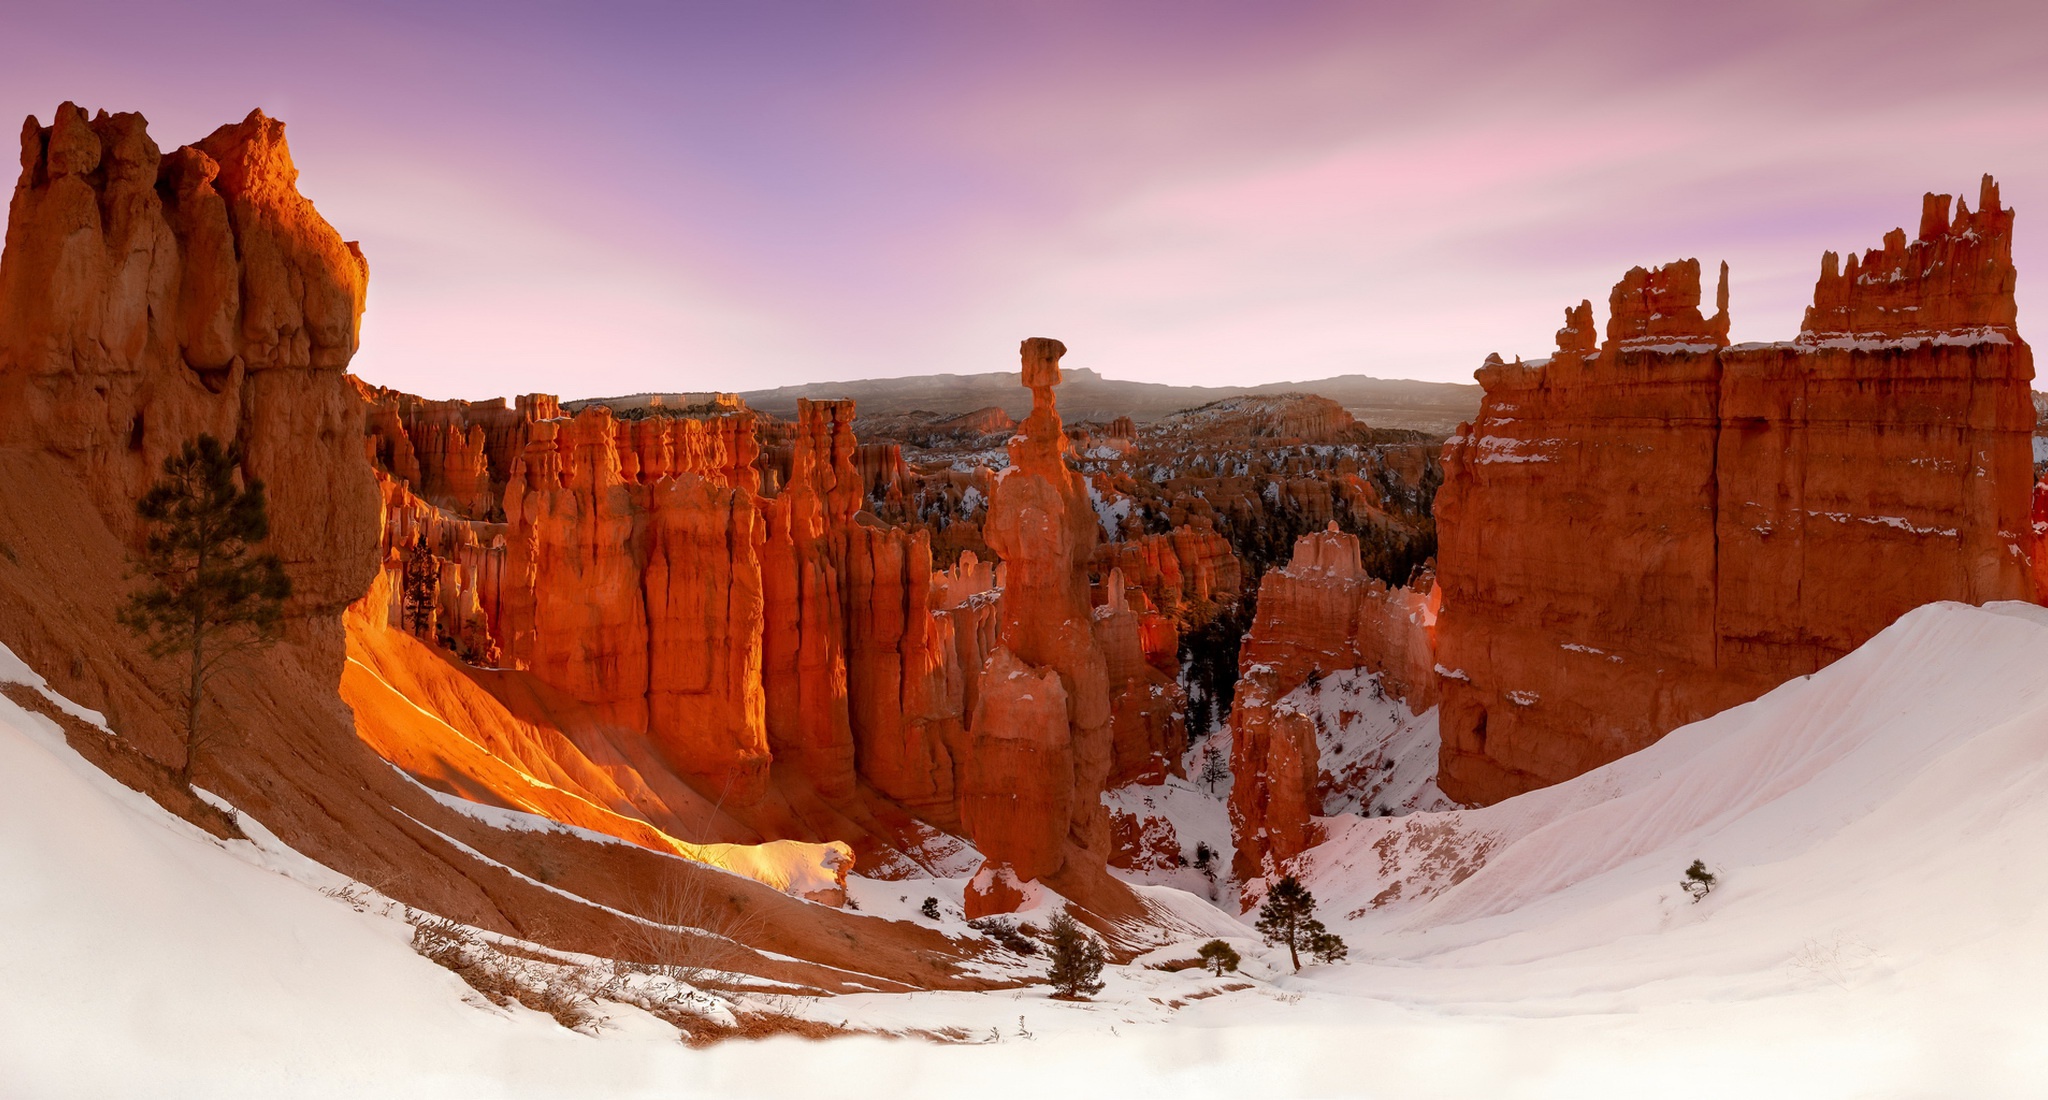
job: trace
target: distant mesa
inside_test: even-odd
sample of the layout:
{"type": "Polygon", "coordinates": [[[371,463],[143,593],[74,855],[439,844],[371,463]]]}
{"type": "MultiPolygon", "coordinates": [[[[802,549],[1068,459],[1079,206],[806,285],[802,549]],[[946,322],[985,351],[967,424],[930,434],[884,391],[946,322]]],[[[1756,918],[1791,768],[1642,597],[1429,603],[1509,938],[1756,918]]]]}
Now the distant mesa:
{"type": "MultiPolygon", "coordinates": [[[[1416,430],[1444,436],[1476,413],[1480,397],[1479,386],[1379,379],[1361,375],[1344,375],[1320,380],[1241,387],[1180,386],[1106,378],[1090,368],[1062,368],[1061,407],[1066,422],[1109,422],[1124,416],[1141,425],[1234,396],[1312,393],[1338,404],[1357,419],[1378,428],[1416,430]]],[[[870,421],[923,412],[941,420],[994,408],[1019,421],[1030,412],[1029,398],[1016,371],[967,375],[943,374],[796,385],[738,394],[749,408],[783,419],[794,418],[797,399],[853,398],[870,421]]],[[[651,394],[626,397],[589,400],[618,408],[647,401],[651,394]]],[[[691,395],[662,395],[672,403],[691,395]]]]}

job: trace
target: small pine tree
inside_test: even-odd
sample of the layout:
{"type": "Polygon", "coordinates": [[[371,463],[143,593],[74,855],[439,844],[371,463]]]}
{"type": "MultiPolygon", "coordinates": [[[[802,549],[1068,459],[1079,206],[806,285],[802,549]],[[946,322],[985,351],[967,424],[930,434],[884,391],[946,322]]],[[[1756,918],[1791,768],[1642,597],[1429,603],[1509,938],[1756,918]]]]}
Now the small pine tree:
{"type": "Polygon", "coordinates": [[[1204,750],[1202,757],[1202,766],[1197,780],[1207,785],[1211,794],[1215,793],[1216,785],[1228,779],[1230,775],[1227,763],[1223,759],[1221,753],[1212,745],[1204,750]]]}
{"type": "Polygon", "coordinates": [[[401,604],[402,624],[408,632],[423,639],[433,640],[438,601],[439,563],[427,543],[423,530],[407,553],[403,565],[401,604]]]}
{"type": "Polygon", "coordinates": [[[208,737],[200,716],[206,683],[225,660],[249,648],[274,642],[292,582],[274,554],[256,554],[253,549],[270,535],[265,490],[260,479],[236,486],[243,455],[239,444],[225,445],[204,433],[163,462],[163,476],[137,501],[136,512],[148,530],[140,568],[154,583],[131,596],[119,619],[138,635],[147,637],[152,656],[185,655],[188,670],[184,756],[176,776],[189,788],[196,758],[208,737]]]}
{"type": "Polygon", "coordinates": [[[1220,977],[1223,973],[1236,971],[1241,961],[1241,957],[1231,946],[1220,939],[1215,939],[1204,944],[1197,950],[1203,966],[1213,974],[1220,977]]]}
{"type": "Polygon", "coordinates": [[[1698,904],[1718,883],[1718,877],[1709,871],[1701,860],[1695,859],[1685,871],[1681,884],[1682,889],[1698,904]]]}
{"type": "Polygon", "coordinates": [[[1054,997],[1065,1000],[1084,1000],[1104,987],[1099,978],[1104,962],[1104,954],[1100,943],[1079,926],[1064,910],[1054,916],[1049,923],[1047,936],[1051,961],[1047,980],[1054,988],[1054,997]]]}
{"type": "Polygon", "coordinates": [[[1283,877],[1270,888],[1260,910],[1255,926],[1269,944],[1288,947],[1294,971],[1300,971],[1300,953],[1305,950],[1321,961],[1329,962],[1341,959],[1348,950],[1341,938],[1330,932],[1312,915],[1317,904],[1312,893],[1304,888],[1293,875],[1283,877]]]}
{"type": "Polygon", "coordinates": [[[936,921],[942,918],[937,897],[928,896],[923,902],[920,912],[925,918],[936,921]]]}
{"type": "Polygon", "coordinates": [[[1207,693],[1198,689],[1190,694],[1187,706],[1187,733],[1191,743],[1210,734],[1213,721],[1213,704],[1207,693]]]}

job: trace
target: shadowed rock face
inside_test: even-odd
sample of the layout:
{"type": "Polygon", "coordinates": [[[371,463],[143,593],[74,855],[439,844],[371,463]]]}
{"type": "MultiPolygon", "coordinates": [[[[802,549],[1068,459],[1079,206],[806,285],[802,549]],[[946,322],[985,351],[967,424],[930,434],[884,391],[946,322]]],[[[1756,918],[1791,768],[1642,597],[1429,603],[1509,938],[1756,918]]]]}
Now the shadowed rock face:
{"type": "Polygon", "coordinates": [[[1311,819],[1323,812],[1317,789],[1320,770],[1314,720],[1280,702],[1312,678],[1361,666],[1381,673],[1383,687],[1418,714],[1437,703],[1433,636],[1438,593],[1427,574],[1410,586],[1392,588],[1365,572],[1358,537],[1332,528],[1299,538],[1287,567],[1267,573],[1258,593],[1256,617],[1242,649],[1236,703],[1230,716],[1232,788],[1229,809],[1235,851],[1233,872],[1241,884],[1272,873],[1315,841],[1311,819]]]}
{"type": "Polygon", "coordinates": [[[1930,601],[2030,599],[2031,351],[2013,327],[2011,219],[1987,176],[1977,211],[1930,194],[1917,241],[1895,230],[1881,248],[1842,264],[1828,253],[1802,333],[1790,343],[1727,346],[1725,272],[1718,314],[1702,317],[1696,262],[1631,272],[1613,291],[1607,341],[1595,348],[1590,305],[1570,309],[1553,358],[1528,365],[1491,359],[1476,373],[1487,394],[1480,416],[1448,444],[1438,510],[1443,611],[1438,633],[1443,680],[1441,788],[1453,798],[1484,803],[1571,777],[1647,745],[1672,728],[1748,700],[1840,657],[1911,608],[1930,601]]]}

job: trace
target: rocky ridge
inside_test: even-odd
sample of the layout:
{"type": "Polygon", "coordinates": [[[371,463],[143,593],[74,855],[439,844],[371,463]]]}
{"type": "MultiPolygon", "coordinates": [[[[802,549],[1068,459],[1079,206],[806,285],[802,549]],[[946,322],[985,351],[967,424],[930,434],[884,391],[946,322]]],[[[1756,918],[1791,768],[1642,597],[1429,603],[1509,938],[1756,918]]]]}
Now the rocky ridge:
{"type": "MultiPolygon", "coordinates": [[[[640,521],[631,504],[664,489],[663,462],[697,471],[694,492],[715,503],[744,440],[654,425],[621,454],[599,437],[598,418],[579,425],[540,405],[414,408],[421,431],[392,434],[404,401],[377,408],[346,374],[365,300],[367,265],[300,193],[282,124],[260,113],[164,154],[138,114],[92,115],[65,103],[48,125],[27,121],[0,273],[0,470],[15,487],[0,503],[0,640],[65,695],[105,714],[125,781],[162,794],[181,758],[182,664],[152,659],[117,621],[140,532],[132,504],[169,455],[202,431],[242,446],[244,479],[267,484],[275,548],[296,581],[280,644],[247,654],[208,684],[209,740],[195,764],[198,783],[306,855],[421,909],[576,951],[630,958],[643,914],[680,883],[701,883],[706,902],[747,917],[755,930],[731,965],[816,990],[978,984],[955,967],[984,948],[907,924],[864,918],[786,896],[778,871],[829,870],[829,844],[669,845],[639,807],[662,768],[621,767],[632,739],[612,736],[640,713],[675,705],[638,684],[620,623],[579,634],[574,653],[518,624],[576,618],[570,607],[521,604],[509,574],[590,563],[620,589],[634,564],[601,560],[595,549],[640,521]],[[452,640],[476,659],[463,662],[386,625],[393,554],[424,539],[449,551],[434,555],[452,640]],[[508,652],[559,670],[577,697],[496,667],[508,652]],[[608,819],[621,845],[546,820],[559,806],[561,822],[608,819]],[[411,745],[419,771],[389,767],[378,748],[411,745]],[[467,764],[500,779],[509,799],[459,773],[467,764]],[[563,495],[603,505],[564,516],[563,495]],[[482,735],[479,741],[437,719],[445,714],[482,735]],[[384,478],[365,455],[383,444],[384,478]]],[[[700,551],[693,535],[752,531],[752,506],[636,535],[671,569],[700,551]]],[[[746,778],[756,745],[745,699],[717,730],[708,770],[746,778]]],[[[684,600],[650,629],[684,637],[694,623],[684,600]]],[[[704,836],[704,814],[672,835],[704,836]]],[[[790,892],[811,887],[809,874],[786,877],[790,892]]]]}
{"type": "Polygon", "coordinates": [[[1916,240],[1897,229],[1862,257],[1826,255],[1802,332],[1787,343],[1728,345],[1725,266],[1715,316],[1701,315],[1699,266],[1692,261],[1629,273],[1613,291],[1605,340],[1596,342],[1589,303],[1568,310],[1552,358],[1527,364],[1491,358],[1476,374],[1487,394],[1479,417],[1448,444],[1438,514],[1444,608],[1437,635],[1443,701],[1441,787],[1451,798],[1484,803],[1576,775],[1647,745],[1668,730],[1748,700],[1841,657],[1911,608],[1940,600],[2032,599],[2030,349],[2014,328],[2011,216],[1987,176],[1975,211],[1945,195],[1928,195],[1916,240]]]}

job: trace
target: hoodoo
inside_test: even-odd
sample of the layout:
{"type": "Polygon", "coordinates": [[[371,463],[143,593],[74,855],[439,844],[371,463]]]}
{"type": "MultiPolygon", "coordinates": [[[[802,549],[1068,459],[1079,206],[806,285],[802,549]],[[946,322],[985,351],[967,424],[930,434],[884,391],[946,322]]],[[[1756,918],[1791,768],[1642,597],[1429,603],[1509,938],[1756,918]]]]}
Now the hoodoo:
{"type": "Polygon", "coordinates": [[[972,726],[974,747],[962,792],[963,819],[988,860],[967,898],[970,911],[1002,909],[1000,883],[1048,877],[1063,867],[1068,841],[1106,861],[1109,818],[1099,799],[1111,763],[1110,696],[1106,661],[1093,633],[1087,565],[1100,531],[1082,479],[1065,464],[1068,441],[1054,401],[1065,346],[1056,340],[1033,338],[1022,343],[1022,380],[1033,396],[1033,410],[1008,445],[1010,466],[995,484],[984,535],[1005,562],[998,644],[983,672],[972,726]]]}
{"type": "Polygon", "coordinates": [[[1236,701],[1230,716],[1233,786],[1228,807],[1235,846],[1234,873],[1241,883],[1267,875],[1313,843],[1312,819],[1324,813],[1317,794],[1319,770],[1317,731],[1312,718],[1282,701],[1303,684],[1341,670],[1366,667],[1380,673],[1383,688],[1417,714],[1436,704],[1436,678],[1430,664],[1438,593],[1426,574],[1411,585],[1393,588],[1368,574],[1361,560],[1359,538],[1331,528],[1299,538],[1287,567],[1269,572],[1259,590],[1256,618],[1242,645],[1236,701]]]}
{"type": "Polygon", "coordinates": [[[167,778],[182,756],[182,667],[150,658],[116,619],[132,578],[136,499],[169,455],[202,431],[243,446],[242,477],[266,482],[274,548],[295,581],[280,645],[247,653],[208,684],[209,739],[194,771],[198,783],[301,853],[411,905],[483,928],[606,955],[631,954],[641,913],[681,882],[759,926],[749,941],[783,957],[738,952],[732,965],[835,988],[841,978],[796,957],[943,984],[960,949],[937,934],[894,925],[851,933],[847,914],[798,899],[838,901],[852,858],[844,839],[901,835],[858,807],[841,816],[771,782],[758,655],[761,614],[753,429],[733,418],[620,423],[601,410],[570,420],[550,398],[501,403],[426,402],[360,386],[347,375],[365,299],[366,264],[300,193],[281,124],[258,113],[164,156],[134,114],[92,116],[66,103],[47,127],[28,121],[0,270],[0,466],[17,490],[0,499],[0,643],[47,676],[53,689],[102,713],[116,737],[80,740],[81,751],[180,813],[197,803],[167,778]],[[430,607],[402,630],[409,581],[430,607]],[[717,807],[725,790],[733,803],[758,798],[745,821],[717,807]],[[542,827],[498,827],[511,811],[542,827]]]}
{"type": "Polygon", "coordinates": [[[1448,444],[1438,510],[1443,611],[1437,637],[1443,694],[1441,788],[1454,799],[1481,804],[1574,776],[1648,745],[1669,730],[1752,698],[1842,657],[1913,607],[1940,600],[2030,599],[2031,351],[2014,328],[2012,217],[1987,176],[1976,208],[1928,194],[1916,240],[1896,229],[1863,257],[1827,255],[1800,336],[1785,343],[1728,345],[1725,266],[1714,317],[1702,317],[1697,262],[1633,270],[1612,291],[1606,341],[1596,344],[1590,303],[1569,310],[1552,358],[1527,364],[1491,358],[1476,374],[1486,391],[1480,415],[1448,444]]]}
{"type": "MultiPolygon", "coordinates": [[[[1111,839],[1100,795],[1108,782],[1163,778],[1183,747],[1173,621],[1095,552],[1101,529],[1087,480],[1067,464],[1071,443],[1052,399],[1061,345],[1040,339],[1024,344],[1036,409],[1009,444],[1010,467],[991,481],[984,527],[1001,569],[964,554],[951,569],[935,570],[928,530],[885,523],[869,507],[902,504],[902,475],[875,476],[903,466],[900,454],[856,442],[852,401],[800,401],[794,425],[763,425],[733,401],[629,409],[627,420],[594,403],[566,418],[553,397],[523,397],[517,406],[428,401],[366,387],[371,452],[386,499],[383,581],[350,619],[357,665],[343,691],[364,710],[403,679],[407,697],[489,754],[422,750],[417,729],[369,719],[364,736],[422,781],[517,807],[532,799],[529,777],[546,777],[550,814],[642,844],[683,851],[703,841],[850,841],[868,870],[909,867],[932,830],[966,835],[987,860],[967,907],[978,914],[1016,906],[1024,882],[1050,880],[1075,900],[1128,912],[1130,896],[1105,874],[1111,839]],[[407,619],[406,569],[434,578],[432,627],[407,619]],[[459,669],[408,632],[457,657],[499,664],[491,673],[459,669]]],[[[1194,531],[1162,532],[1130,558],[1159,597],[1179,605],[1229,578],[1229,549],[1194,531]]]]}

